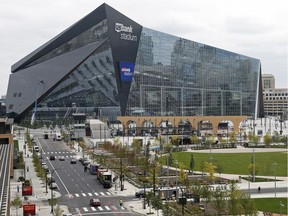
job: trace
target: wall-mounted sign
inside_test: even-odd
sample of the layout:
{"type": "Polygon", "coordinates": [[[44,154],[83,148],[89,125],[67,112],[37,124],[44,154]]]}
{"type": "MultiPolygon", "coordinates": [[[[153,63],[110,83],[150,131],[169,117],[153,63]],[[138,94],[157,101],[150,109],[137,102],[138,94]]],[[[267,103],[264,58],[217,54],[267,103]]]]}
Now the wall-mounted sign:
{"type": "Polygon", "coordinates": [[[132,79],[134,71],[134,63],[124,62],[119,62],[121,76],[121,80],[124,81],[132,81],[132,79]]]}
{"type": "Polygon", "coordinates": [[[137,36],[135,35],[133,35],[133,28],[130,24],[130,26],[125,26],[124,24],[120,23],[115,23],[115,31],[120,34],[120,39],[123,40],[137,41],[137,36]]]}

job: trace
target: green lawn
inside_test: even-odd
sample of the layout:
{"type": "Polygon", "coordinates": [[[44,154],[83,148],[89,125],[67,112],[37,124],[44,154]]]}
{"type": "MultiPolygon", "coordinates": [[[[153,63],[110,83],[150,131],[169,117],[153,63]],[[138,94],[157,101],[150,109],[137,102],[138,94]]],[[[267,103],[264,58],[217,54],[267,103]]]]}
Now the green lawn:
{"type": "MultiPolygon", "coordinates": [[[[222,167],[222,173],[244,175],[248,175],[248,165],[251,163],[252,153],[212,153],[213,162],[222,167]]],[[[276,176],[287,176],[287,152],[268,152],[263,153],[254,153],[255,157],[256,166],[259,172],[255,175],[264,176],[274,176],[274,170],[273,162],[275,161],[277,162],[276,171],[276,176]]],[[[177,152],[173,154],[173,159],[183,163],[187,170],[189,167],[191,155],[192,153],[194,158],[195,164],[194,171],[200,171],[200,169],[202,162],[209,161],[210,153],[205,153],[177,152]]],[[[165,160],[165,156],[162,160],[165,160]]]]}
{"type": "Polygon", "coordinates": [[[280,202],[285,205],[282,208],[282,214],[287,214],[287,198],[261,198],[257,199],[252,199],[255,201],[257,208],[258,211],[268,212],[275,213],[280,213],[280,202]]]}

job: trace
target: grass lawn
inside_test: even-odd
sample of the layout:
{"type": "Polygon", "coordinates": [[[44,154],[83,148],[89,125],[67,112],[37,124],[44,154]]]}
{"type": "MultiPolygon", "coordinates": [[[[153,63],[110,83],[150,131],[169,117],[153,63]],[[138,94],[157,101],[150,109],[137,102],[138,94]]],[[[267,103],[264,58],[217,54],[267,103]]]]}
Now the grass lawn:
{"type": "MultiPolygon", "coordinates": [[[[251,163],[252,153],[215,153],[214,154],[212,150],[212,157],[214,163],[222,168],[222,173],[231,174],[248,175],[248,165],[251,163]]],[[[255,175],[264,176],[274,176],[274,170],[273,162],[275,161],[277,162],[276,175],[279,176],[287,176],[287,152],[268,152],[263,153],[254,153],[255,157],[256,169],[259,171],[255,175]]],[[[175,152],[173,155],[173,159],[179,162],[183,163],[186,169],[189,169],[191,154],[193,154],[195,164],[194,171],[201,171],[201,166],[202,162],[208,162],[211,154],[207,153],[175,152]]],[[[164,157],[159,160],[165,160],[166,157],[164,157]]]]}
{"type": "Polygon", "coordinates": [[[284,203],[284,206],[282,208],[282,214],[287,214],[287,198],[260,198],[258,199],[252,199],[255,201],[257,208],[258,211],[269,212],[273,213],[277,213],[280,214],[280,200],[283,205],[284,203]]]}

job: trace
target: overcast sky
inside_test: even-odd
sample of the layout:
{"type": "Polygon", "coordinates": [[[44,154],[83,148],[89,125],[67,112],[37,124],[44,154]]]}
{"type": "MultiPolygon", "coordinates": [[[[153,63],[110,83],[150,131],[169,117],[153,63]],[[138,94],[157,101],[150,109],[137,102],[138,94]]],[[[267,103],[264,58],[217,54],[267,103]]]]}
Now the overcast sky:
{"type": "Polygon", "coordinates": [[[195,41],[241,54],[261,60],[262,68],[262,73],[275,75],[277,88],[288,88],[287,79],[287,27],[288,14],[285,0],[243,0],[239,1],[225,0],[132,0],[108,0],[104,1],[90,0],[1,0],[0,7],[0,33],[1,37],[0,44],[0,95],[6,95],[8,83],[12,65],[49,40],[104,3],[109,5],[143,26],[195,41]]]}

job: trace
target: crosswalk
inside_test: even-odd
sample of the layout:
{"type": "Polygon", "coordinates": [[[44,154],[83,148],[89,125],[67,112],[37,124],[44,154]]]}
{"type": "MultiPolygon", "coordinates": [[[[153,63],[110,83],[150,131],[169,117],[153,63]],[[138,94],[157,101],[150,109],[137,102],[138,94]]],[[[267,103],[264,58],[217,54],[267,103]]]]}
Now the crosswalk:
{"type": "Polygon", "coordinates": [[[78,193],[72,194],[71,193],[72,197],[77,197],[75,198],[82,197],[91,197],[95,196],[99,197],[104,196],[109,196],[113,195],[108,191],[104,191],[106,192],[96,192],[90,193],[92,192],[86,193],[78,193]]]}
{"type": "Polygon", "coordinates": [[[75,211],[79,213],[97,212],[112,211],[126,211],[126,208],[122,206],[123,207],[117,206],[117,207],[113,205],[110,206],[106,205],[107,206],[89,207],[75,208],[75,211]]]}
{"type": "Polygon", "coordinates": [[[69,151],[54,151],[56,152],[53,151],[51,152],[43,152],[43,154],[47,154],[51,155],[56,154],[69,154],[69,156],[76,156],[74,154],[69,151]]]}

